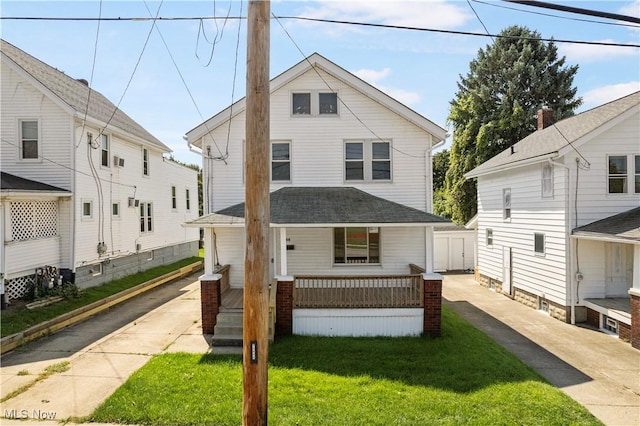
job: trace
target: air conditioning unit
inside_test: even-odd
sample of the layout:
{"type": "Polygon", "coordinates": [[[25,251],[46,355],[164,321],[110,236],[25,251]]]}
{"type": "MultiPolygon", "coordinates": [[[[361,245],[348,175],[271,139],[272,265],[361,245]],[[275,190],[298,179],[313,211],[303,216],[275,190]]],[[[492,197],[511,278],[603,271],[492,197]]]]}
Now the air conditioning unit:
{"type": "Polygon", "coordinates": [[[128,206],[131,207],[139,207],[139,200],[132,197],[128,197],[128,206]]]}
{"type": "Polygon", "coordinates": [[[119,156],[114,156],[114,166],[119,167],[124,167],[125,162],[124,158],[118,157],[119,156]]]}

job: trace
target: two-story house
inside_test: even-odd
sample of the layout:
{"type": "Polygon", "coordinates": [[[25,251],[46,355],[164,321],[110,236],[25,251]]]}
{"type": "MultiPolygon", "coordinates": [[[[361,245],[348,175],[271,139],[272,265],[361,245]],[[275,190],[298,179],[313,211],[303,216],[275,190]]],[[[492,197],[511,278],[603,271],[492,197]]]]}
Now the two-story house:
{"type": "Polygon", "coordinates": [[[554,124],[551,110],[540,110],[538,117],[538,130],[468,173],[466,178],[478,178],[478,271],[481,283],[561,320],[573,323],[586,321],[592,325],[630,340],[635,348],[640,346],[640,91],[554,124]]]}
{"type": "Polygon", "coordinates": [[[181,224],[198,216],[197,172],[162,157],[171,150],[83,80],[77,80],[46,64],[3,40],[0,45],[1,57],[1,133],[0,166],[2,170],[0,197],[0,268],[3,293],[8,301],[22,296],[36,269],[46,265],[60,269],[67,280],[72,278],[79,287],[92,286],[149,268],[198,254],[198,230],[182,228],[181,224]]]}
{"type": "MultiPolygon", "coordinates": [[[[432,188],[431,153],[435,146],[444,142],[447,131],[319,54],[313,54],[270,81],[271,196],[271,277],[295,281],[295,307],[330,306],[320,299],[301,301],[303,297],[322,297],[301,289],[336,287],[334,299],[344,301],[344,307],[352,306],[346,299],[368,280],[379,287],[393,287],[404,278],[409,284],[412,264],[431,274],[434,270],[433,227],[448,221],[432,214],[432,188]]],[[[189,225],[205,228],[205,274],[214,274],[217,265],[229,265],[229,287],[241,289],[243,285],[245,245],[244,227],[245,99],[240,100],[187,133],[188,143],[202,149],[205,216],[189,225]]],[[[301,308],[294,319],[294,333],[364,333],[355,319],[351,322],[340,316],[315,312],[304,317],[301,308]]],[[[395,323],[383,319],[366,332],[377,334],[400,332],[421,333],[421,323],[411,330],[400,319],[395,323]]],[[[371,301],[357,307],[381,307],[385,303],[371,301]]],[[[366,311],[354,309],[350,315],[356,317],[366,311]]]]}

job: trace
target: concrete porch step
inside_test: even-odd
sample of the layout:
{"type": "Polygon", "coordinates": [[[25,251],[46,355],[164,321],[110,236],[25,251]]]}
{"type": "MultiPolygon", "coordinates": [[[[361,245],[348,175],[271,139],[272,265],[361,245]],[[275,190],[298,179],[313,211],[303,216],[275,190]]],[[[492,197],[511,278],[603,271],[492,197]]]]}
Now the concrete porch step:
{"type": "Polygon", "coordinates": [[[242,346],[243,336],[243,315],[242,310],[226,310],[219,313],[217,317],[217,321],[214,329],[214,333],[212,342],[212,346],[242,346]]]}

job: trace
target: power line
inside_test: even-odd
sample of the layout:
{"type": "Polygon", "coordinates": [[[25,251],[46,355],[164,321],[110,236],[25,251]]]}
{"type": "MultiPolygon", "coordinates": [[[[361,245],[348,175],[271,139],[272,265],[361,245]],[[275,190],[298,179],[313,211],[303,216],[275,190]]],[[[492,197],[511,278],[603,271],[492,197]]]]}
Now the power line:
{"type": "Polygon", "coordinates": [[[640,18],[633,17],[624,15],[581,8],[532,0],[502,0],[506,2],[547,9],[551,9],[565,12],[598,17],[640,24],[640,18]]]}
{"type": "MultiPolygon", "coordinates": [[[[405,30],[469,36],[520,39],[524,38],[495,34],[488,34],[471,32],[406,26],[385,24],[379,24],[353,21],[337,20],[296,16],[272,16],[276,19],[284,19],[347,25],[392,29],[398,29],[405,30]]],[[[60,18],[38,17],[0,17],[0,19],[23,20],[41,20],[64,21],[93,21],[97,20],[114,21],[142,21],[155,20],[152,18],[60,18]]],[[[540,38],[539,40],[548,42],[619,47],[632,47],[639,48],[640,44],[630,44],[596,41],[589,41],[562,39],[546,38],[540,38]]],[[[159,17],[154,21],[199,20],[210,20],[219,19],[240,20],[247,19],[244,17],[230,17],[226,18],[218,17],[159,17]]],[[[637,19],[628,17],[628,19],[637,19]]]]}
{"type": "Polygon", "coordinates": [[[554,14],[534,11],[528,10],[502,5],[496,3],[479,0],[472,0],[473,2],[493,7],[504,9],[511,10],[523,13],[531,14],[535,15],[544,16],[567,20],[605,25],[620,26],[633,28],[637,28],[639,26],[620,22],[609,22],[587,19],[583,19],[572,17],[562,16],[554,14]]]}

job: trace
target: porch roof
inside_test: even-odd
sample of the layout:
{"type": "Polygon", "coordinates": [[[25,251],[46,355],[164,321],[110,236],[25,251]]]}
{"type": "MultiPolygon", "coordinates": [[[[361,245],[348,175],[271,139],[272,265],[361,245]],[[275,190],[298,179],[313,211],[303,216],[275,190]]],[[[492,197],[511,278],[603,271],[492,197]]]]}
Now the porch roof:
{"type": "MultiPolygon", "coordinates": [[[[297,226],[318,227],[322,226],[377,225],[438,225],[451,224],[445,218],[372,195],[353,187],[286,187],[270,193],[270,203],[271,225],[275,227],[286,226],[297,226]]],[[[235,226],[243,226],[245,203],[240,203],[186,223],[185,226],[194,227],[235,226]]]]}
{"type": "Polygon", "coordinates": [[[2,195],[33,194],[51,194],[59,196],[71,196],[71,192],[67,190],[54,186],[40,182],[20,177],[4,172],[0,172],[0,190],[2,195]]]}
{"type": "Polygon", "coordinates": [[[571,235],[576,238],[581,238],[624,242],[634,244],[640,244],[640,206],[636,208],[608,217],[574,229],[571,235]]]}

